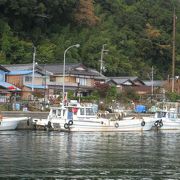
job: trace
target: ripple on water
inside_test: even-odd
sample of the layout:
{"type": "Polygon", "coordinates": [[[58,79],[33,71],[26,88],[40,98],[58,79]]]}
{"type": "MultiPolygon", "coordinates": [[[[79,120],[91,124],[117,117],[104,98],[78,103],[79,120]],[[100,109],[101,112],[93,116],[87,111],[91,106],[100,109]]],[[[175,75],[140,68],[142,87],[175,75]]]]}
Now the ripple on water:
{"type": "Polygon", "coordinates": [[[180,142],[180,133],[170,132],[160,132],[130,133],[71,133],[36,131],[8,131],[6,132],[0,132],[0,177],[33,178],[42,178],[81,179],[143,179],[157,179],[161,178],[166,179],[178,179],[180,174],[180,164],[179,160],[180,142]]]}

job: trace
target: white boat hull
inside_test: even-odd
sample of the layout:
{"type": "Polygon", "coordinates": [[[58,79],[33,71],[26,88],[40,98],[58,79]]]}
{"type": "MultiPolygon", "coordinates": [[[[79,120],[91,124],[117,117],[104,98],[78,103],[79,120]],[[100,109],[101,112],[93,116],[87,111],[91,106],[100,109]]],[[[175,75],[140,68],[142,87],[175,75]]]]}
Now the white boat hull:
{"type": "Polygon", "coordinates": [[[71,105],[67,106],[53,107],[50,108],[50,111],[48,116],[47,119],[33,119],[34,125],[38,127],[39,126],[43,126],[46,128],[52,129],[56,129],[56,127],[59,127],[59,130],[66,131],[87,131],[91,132],[96,131],[101,132],[110,131],[108,132],[129,131],[146,131],[151,130],[151,129],[154,124],[154,118],[149,117],[149,118],[137,116],[135,117],[127,117],[125,118],[122,113],[120,114],[112,114],[112,116],[108,118],[103,116],[99,113],[95,113],[92,105],[80,105],[80,104],[76,106],[71,105]]]}
{"type": "Polygon", "coordinates": [[[180,119],[175,119],[177,120],[173,119],[175,120],[167,119],[163,119],[162,117],[162,126],[158,127],[159,129],[164,130],[180,130],[180,119]]]}
{"type": "Polygon", "coordinates": [[[112,122],[102,124],[101,122],[95,123],[94,124],[90,123],[88,124],[87,122],[81,123],[83,122],[74,121],[73,125],[69,127],[69,130],[73,132],[78,131],[102,131],[112,132],[135,131],[146,131],[151,130],[152,126],[153,126],[153,122],[151,121],[146,121],[144,125],[142,125],[142,123],[143,121],[139,119],[140,120],[128,120],[114,121],[110,121],[112,122]]]}
{"type": "MultiPolygon", "coordinates": [[[[51,120],[52,129],[54,124],[59,124],[60,130],[64,131],[79,132],[89,132],[93,131],[98,132],[110,132],[136,131],[146,131],[151,130],[151,129],[154,124],[154,119],[148,119],[144,120],[140,119],[129,119],[117,121],[113,121],[106,119],[90,119],[74,120],[72,125],[69,125],[69,126],[65,128],[65,123],[69,124],[61,119],[55,118],[51,120]]],[[[49,120],[45,119],[36,119],[36,125],[39,126],[48,126],[48,124],[49,120]]]]}
{"type": "Polygon", "coordinates": [[[4,117],[0,122],[0,131],[7,130],[15,130],[16,129],[19,122],[24,120],[28,120],[28,118],[26,117],[19,117],[15,118],[11,117],[4,117]]]}

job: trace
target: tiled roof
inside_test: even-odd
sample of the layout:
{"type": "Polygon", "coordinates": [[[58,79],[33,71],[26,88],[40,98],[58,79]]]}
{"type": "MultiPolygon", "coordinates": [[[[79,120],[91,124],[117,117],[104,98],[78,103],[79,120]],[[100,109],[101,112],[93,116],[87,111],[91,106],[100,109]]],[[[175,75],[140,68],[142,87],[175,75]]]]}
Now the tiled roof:
{"type": "MultiPolygon", "coordinates": [[[[65,67],[65,72],[66,74],[79,75],[94,76],[99,77],[103,79],[105,79],[105,76],[102,75],[97,71],[93,69],[85,67],[83,64],[79,63],[75,64],[66,64],[65,67]],[[78,68],[81,67],[82,67],[82,69],[78,68]]],[[[62,75],[63,73],[63,64],[47,64],[46,66],[46,70],[53,73],[54,75],[58,75],[58,74],[62,75]]]]}
{"type": "MultiPolygon", "coordinates": [[[[29,64],[17,64],[3,65],[2,66],[10,71],[28,71],[33,69],[33,64],[31,63],[29,64]]],[[[43,67],[41,67],[41,66],[36,64],[35,67],[35,71],[38,71],[39,73],[43,73],[43,67]]]]}
{"type": "MultiPolygon", "coordinates": [[[[160,87],[162,87],[165,83],[165,81],[163,80],[154,80],[153,82],[153,86],[160,87]]],[[[144,81],[144,83],[148,86],[152,86],[152,81],[144,81]]]]}
{"type": "Polygon", "coordinates": [[[10,75],[22,75],[31,74],[32,72],[32,70],[19,70],[15,71],[11,71],[7,74],[10,75]]]}
{"type": "Polygon", "coordinates": [[[140,85],[140,84],[144,85],[144,82],[137,77],[135,76],[124,76],[126,77],[122,76],[120,77],[107,77],[108,81],[112,80],[117,84],[123,84],[127,82],[131,83],[135,85],[140,85]],[[141,84],[138,83],[139,81],[140,83],[141,84]]]}
{"type": "Polygon", "coordinates": [[[111,80],[115,82],[117,85],[122,84],[126,82],[127,82],[127,81],[132,83],[131,80],[124,78],[113,77],[113,78],[108,77],[109,80],[107,81],[111,81],[111,80]]]}
{"type": "Polygon", "coordinates": [[[32,70],[33,67],[31,66],[33,66],[31,62],[31,64],[15,64],[5,65],[1,65],[10,71],[24,70],[32,70]]]}
{"type": "Polygon", "coordinates": [[[0,64],[0,69],[4,71],[5,72],[9,72],[9,70],[4,67],[1,65],[0,64]]]}
{"type": "Polygon", "coordinates": [[[116,79],[119,80],[117,79],[122,79],[126,80],[130,79],[129,80],[133,81],[139,78],[136,76],[121,76],[119,77],[107,77],[110,79],[114,79],[112,80],[116,79]]]}
{"type": "MultiPolygon", "coordinates": [[[[83,64],[79,63],[74,64],[76,63],[68,64],[69,63],[65,64],[65,73],[68,74],[77,75],[90,76],[94,76],[95,78],[102,79],[106,79],[106,77],[99,73],[97,70],[85,67],[83,64]]],[[[40,64],[35,66],[35,70],[40,72],[44,74],[47,73],[47,74],[62,75],[63,73],[63,64],[40,64]]],[[[29,64],[19,64],[3,65],[3,67],[7,69],[13,73],[17,73],[21,71],[23,72],[21,73],[32,70],[32,63],[29,64]]]]}

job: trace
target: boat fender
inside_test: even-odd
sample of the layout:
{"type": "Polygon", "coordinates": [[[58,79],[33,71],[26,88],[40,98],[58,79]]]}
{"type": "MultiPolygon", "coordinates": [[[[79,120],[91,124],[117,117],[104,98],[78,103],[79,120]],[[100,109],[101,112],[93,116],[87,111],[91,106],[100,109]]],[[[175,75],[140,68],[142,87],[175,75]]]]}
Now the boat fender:
{"type": "Polygon", "coordinates": [[[163,125],[162,118],[159,122],[159,127],[162,127],[163,125]]]}
{"type": "Polygon", "coordinates": [[[115,127],[118,128],[119,126],[119,124],[117,123],[115,123],[115,127]]]}
{"type": "Polygon", "coordinates": [[[154,124],[157,128],[159,124],[159,120],[158,120],[157,121],[156,120],[154,124]]]}
{"type": "Polygon", "coordinates": [[[48,128],[52,128],[52,126],[51,121],[48,121],[48,126],[47,124],[48,128]]]}
{"type": "Polygon", "coordinates": [[[69,120],[68,124],[69,126],[73,125],[73,120],[69,120]]]}
{"type": "Polygon", "coordinates": [[[141,126],[145,126],[145,121],[142,121],[141,124],[141,126]]]}
{"type": "Polygon", "coordinates": [[[66,122],[64,125],[65,130],[66,129],[70,128],[69,127],[69,126],[66,122]]]}

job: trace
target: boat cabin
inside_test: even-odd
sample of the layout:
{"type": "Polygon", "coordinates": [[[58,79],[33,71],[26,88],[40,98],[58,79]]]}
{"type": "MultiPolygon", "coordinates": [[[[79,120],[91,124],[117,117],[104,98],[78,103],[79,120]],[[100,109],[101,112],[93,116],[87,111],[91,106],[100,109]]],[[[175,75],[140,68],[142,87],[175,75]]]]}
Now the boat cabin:
{"type": "Polygon", "coordinates": [[[51,107],[50,112],[48,118],[49,120],[53,118],[54,120],[54,118],[67,120],[67,121],[72,120],[88,119],[96,117],[97,112],[96,107],[92,105],[90,106],[80,106],[82,105],[77,106],[73,106],[69,105],[71,106],[51,107]]]}
{"type": "Polygon", "coordinates": [[[155,117],[158,118],[167,118],[174,119],[178,118],[178,114],[174,112],[162,111],[158,111],[157,113],[156,111],[155,117]]]}

